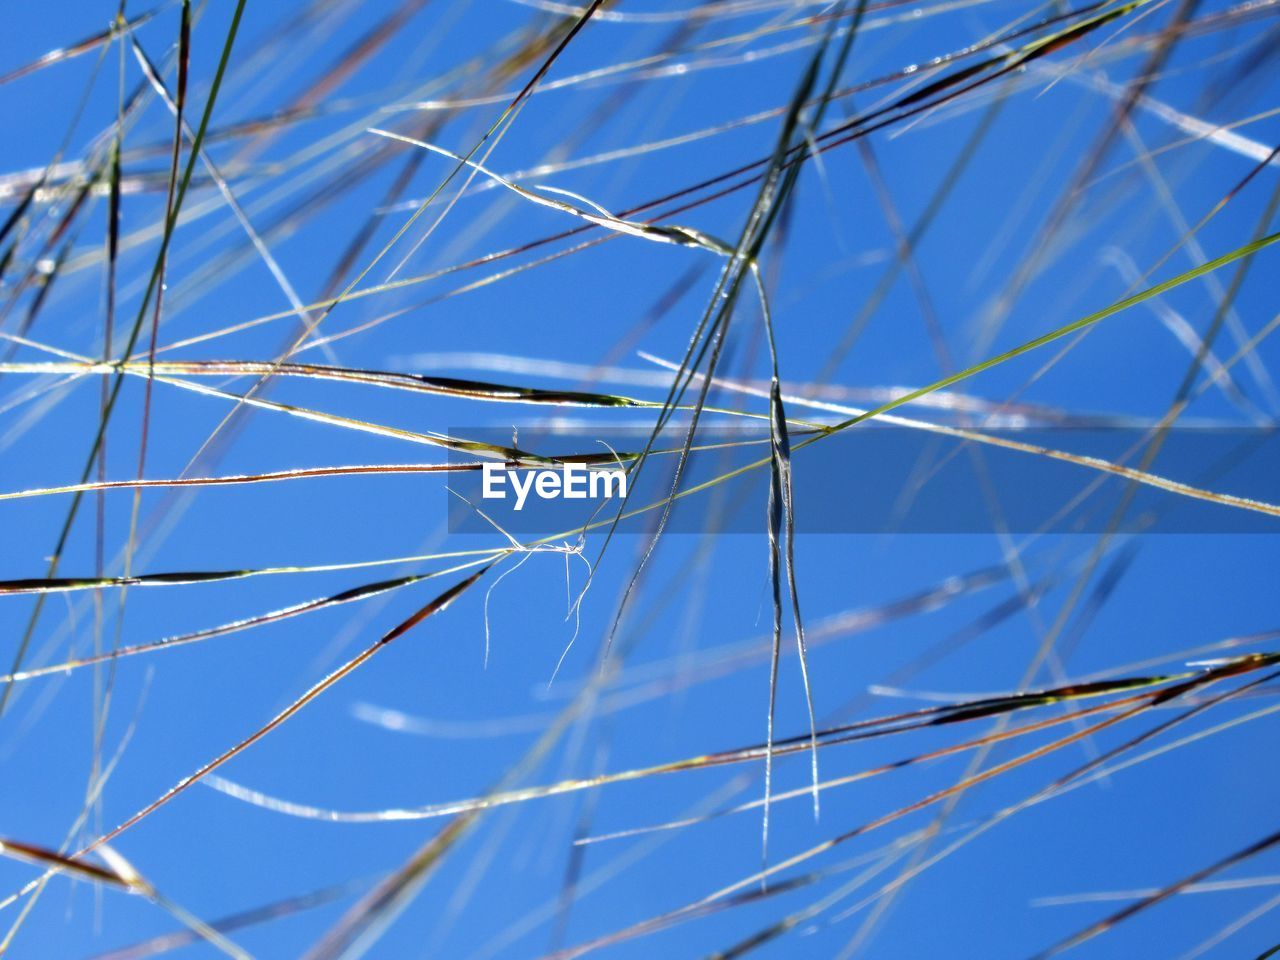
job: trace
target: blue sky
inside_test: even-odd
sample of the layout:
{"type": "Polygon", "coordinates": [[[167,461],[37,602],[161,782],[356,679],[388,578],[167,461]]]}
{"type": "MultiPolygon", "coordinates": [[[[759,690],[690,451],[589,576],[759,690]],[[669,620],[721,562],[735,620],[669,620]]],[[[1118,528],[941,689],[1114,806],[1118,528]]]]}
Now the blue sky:
{"type": "MultiPolygon", "coordinates": [[[[231,796],[232,785],[295,804],[346,812],[408,809],[484,795],[514,769],[522,786],[628,770],[762,742],[769,694],[770,597],[763,484],[742,493],[750,521],[719,529],[717,500],[745,488],[729,483],[680,502],[680,524],[647,561],[611,644],[616,609],[649,541],[638,533],[508,557],[455,603],[399,639],[218,771],[224,790],[198,782],[110,843],[168,901],[207,921],[347,883],[325,904],[227,934],[253,957],[302,957],[370,887],[446,826],[447,818],[334,823],[231,796]],[[584,690],[589,704],[525,767],[535,744],[584,690]],[[596,566],[577,620],[565,608],[586,583],[587,560],[596,566]]],[[[1003,352],[1246,244],[1260,228],[1280,167],[1258,165],[1279,137],[1274,10],[1205,3],[1045,244],[1045,226],[1115,114],[1174,6],[1155,1],[972,95],[811,159],[762,262],[786,389],[855,408],[1003,352]],[[898,256],[896,218],[910,230],[975,135],[974,155],[850,350],[835,350],[898,256]]],[[[661,359],[680,360],[723,263],[710,251],[625,236],[553,257],[602,231],[479,263],[582,222],[474,179],[430,233],[448,198],[393,237],[452,169],[448,158],[427,154],[386,202],[414,147],[366,168],[389,143],[369,127],[418,134],[459,155],[468,152],[551,50],[515,56],[532,32],[555,32],[558,14],[515,2],[261,4],[249,1],[213,117],[207,149],[283,277],[304,303],[320,301],[352,236],[372,231],[336,288],[404,282],[336,305],[295,361],[663,400],[661,359]],[[316,114],[270,135],[228,129],[277,114],[330,76],[316,114]],[[334,71],[353,43],[403,8],[396,33],[350,77],[334,71]]],[[[1268,758],[1275,717],[1259,716],[990,823],[990,818],[1172,714],[1156,709],[974,787],[938,822],[939,805],[905,816],[777,875],[813,882],[600,950],[616,956],[708,956],[805,907],[823,905],[761,956],[1031,957],[1133,899],[1046,904],[1046,898],[1158,889],[1271,833],[1280,783],[1268,758]],[[886,884],[957,844],[890,898],[886,884]],[[936,821],[942,832],[926,846],[891,846],[936,821]]],[[[1150,500],[1158,532],[1112,538],[1085,580],[1097,534],[1015,534],[1020,567],[995,535],[807,533],[795,545],[814,705],[820,727],[1077,679],[1176,672],[1210,656],[1275,649],[1277,538],[1177,533],[1178,497],[1150,500]],[[1057,659],[1036,657],[1045,635],[1058,633],[1057,659]]],[[[261,725],[470,569],[247,631],[15,683],[0,724],[0,837],[73,850],[96,839],[261,725]],[[112,771],[82,826],[104,684],[112,685],[100,759],[112,771]]],[[[572,40],[484,163],[558,199],[620,212],[767,155],[820,32],[791,22],[824,6],[734,4],[704,22],[681,3],[617,4],[572,40]]],[[[483,814],[367,954],[378,957],[541,957],[693,903],[761,869],[760,810],[578,847],[572,841],[704,814],[761,798],[763,766],[756,762],[656,776],[502,807],[483,814]],[[565,876],[579,880],[565,911],[565,876]]],[[[132,572],[280,570],[216,582],[48,594],[24,663],[32,667],[198,631],[393,577],[446,570],[509,542],[498,532],[451,533],[443,477],[409,472],[140,493],[132,572]]],[[[144,476],[220,476],[349,464],[443,463],[444,451],[385,429],[478,437],[545,423],[552,410],[281,376],[221,429],[232,403],[189,384],[244,394],[253,376],[153,384],[144,476]]],[[[959,384],[947,395],[1146,426],[1167,411],[1226,290],[1235,296],[1213,356],[1225,364],[1275,316],[1275,250],[1262,250],[1233,291],[1235,263],[959,384]]],[[[272,362],[298,336],[289,296],[199,167],[170,251],[158,360],[272,362]]],[[[17,334],[35,294],[13,284],[67,245],[55,284],[6,364],[98,357],[104,347],[106,198],[98,193],[39,257],[67,199],[41,195],[5,279],[3,333],[17,334]]],[[[0,85],[4,175],[85,157],[114,130],[122,55],[120,41],[0,85]]],[[[0,375],[0,493],[76,483],[99,424],[101,376],[10,368],[0,375]]],[[[838,89],[876,80],[1062,11],[996,2],[869,7],[838,89]]],[[[181,927],[173,914],[148,899],[54,877],[14,936],[12,956],[88,957],[181,927]]],[[[955,784],[971,760],[963,753],[825,790],[818,822],[806,797],[776,802],[770,819],[770,864],[955,784]]],[[[127,128],[115,356],[119,356],[157,254],[173,120],[154,97],[127,128]]],[[[1081,957],[1184,957],[1276,894],[1255,884],[1179,896],[1076,948],[1081,957]]],[[[1266,338],[1231,368],[1229,390],[1199,374],[1187,421],[1258,429],[1275,421],[1277,344],[1266,338]]],[[[79,0],[7,11],[0,75],[105,28],[115,5],[79,0]]],[[[0,578],[42,578],[71,498],[56,494],[0,501],[0,578]]],[[[83,499],[59,574],[93,577],[100,543],[107,575],[122,574],[135,498],[119,489],[83,499]]],[[[985,719],[822,749],[822,779],[841,778],[992,731],[985,719]]],[[[128,376],[107,432],[106,477],[136,478],[146,384],[128,376]]],[[[738,382],[769,376],[758,301],[744,292],[731,322],[722,374],[738,382]]],[[[234,5],[195,6],[189,117],[202,110],[234,5]]],[[[1266,685],[1118,756],[1117,764],[1271,706],[1266,685]]],[[[750,187],[663,221],[735,240],[753,201],[750,187]]],[[[1272,475],[1215,487],[1215,466],[1166,457],[1150,467],[1181,482],[1276,502],[1272,475]]],[[[805,696],[788,625],[777,696],[778,735],[807,731],[805,696]]],[[[133,35],[173,85],[178,6],[166,2],[133,35]]],[[[827,112],[827,128],[918,89],[909,75],[841,97],[827,112]]],[[[1274,915],[1266,914],[1196,956],[1253,957],[1280,940],[1274,915]]],[[[601,439],[651,424],[652,409],[568,409],[601,439]]],[[[0,656],[16,654],[35,598],[0,595],[0,656]]],[[[799,449],[793,469],[875,474],[889,466],[854,454],[823,459],[799,449]]],[[[1066,724],[995,747],[987,769],[1073,730],[1066,724]]],[[[810,760],[802,754],[776,760],[774,794],[806,786],[810,760]]],[[[0,899],[40,874],[32,864],[0,859],[0,899]]],[[[894,412],[938,423],[973,425],[954,409],[913,405],[894,412]]],[[[1216,878],[1247,881],[1276,873],[1273,851],[1216,878]]],[[[765,400],[723,387],[713,404],[760,413],[765,400]]],[[[30,177],[0,181],[5,217],[30,177]]],[[[0,931],[16,921],[30,895],[0,909],[0,931]]],[[[126,48],[124,90],[143,78],[126,48]]],[[[971,487],[955,510],[980,512],[971,487]]],[[[1014,723],[1061,715],[1049,706],[1014,723]]]]}

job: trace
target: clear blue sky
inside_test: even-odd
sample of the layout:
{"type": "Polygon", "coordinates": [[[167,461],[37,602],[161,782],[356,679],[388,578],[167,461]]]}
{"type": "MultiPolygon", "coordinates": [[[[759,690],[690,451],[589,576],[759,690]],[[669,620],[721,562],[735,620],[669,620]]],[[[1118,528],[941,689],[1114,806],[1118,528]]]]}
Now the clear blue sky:
{"type": "MultiPolygon", "coordinates": [[[[1178,243],[1279,143],[1276,9],[1265,3],[1250,18],[1219,0],[1194,6],[1195,23],[1085,181],[1028,284],[1017,276],[1175,9],[1155,1],[966,98],[810,161],[764,258],[782,379],[797,390],[825,378],[856,408],[885,388],[923,386],[1248,243],[1277,185],[1278,166],[1265,167],[1186,243],[1178,243]],[[828,362],[897,254],[894,216],[911,229],[976,131],[982,135],[968,164],[851,350],[828,362]]],[[[768,700],[770,611],[764,487],[756,483],[732,532],[666,537],[646,566],[600,681],[598,667],[617,605],[648,540],[631,532],[609,544],[576,621],[566,618],[566,576],[581,591],[588,566],[561,550],[510,560],[217,772],[229,782],[288,802],[344,812],[412,808],[482,795],[516,767],[575,695],[603,681],[599,699],[518,777],[522,785],[621,771],[761,742],[768,700]]],[[[1043,898],[1157,889],[1276,830],[1275,716],[1262,716],[1017,813],[968,840],[889,898],[872,899],[917,855],[925,861],[1064,774],[1171,715],[1155,711],[968,790],[926,848],[887,847],[936,821],[938,805],[851,840],[775,878],[819,873],[810,884],[601,950],[617,957],[706,956],[830,895],[830,904],[759,955],[838,957],[883,903],[858,957],[1030,957],[1132,900],[1044,905],[1043,898]]],[[[371,126],[419,136],[466,154],[552,49],[513,56],[554,15],[509,1],[249,3],[211,123],[208,153],[301,301],[319,300],[348,242],[368,222],[373,231],[338,286],[354,280],[452,169],[447,157],[425,155],[389,210],[383,206],[413,147],[373,164],[388,143],[371,126]],[[295,105],[326,75],[333,80],[313,115],[269,135],[228,131],[295,105]],[[402,8],[406,19],[350,77],[334,71],[351,47],[402,8]]],[[[538,263],[601,230],[480,265],[458,266],[580,225],[477,178],[431,234],[445,203],[431,205],[358,286],[414,281],[338,305],[319,327],[333,342],[297,353],[299,361],[663,399],[656,357],[678,361],[713,291],[721,261],[709,251],[625,236],[538,263]]],[[[465,573],[452,573],[362,601],[187,645],[16,683],[0,723],[0,836],[53,848],[90,842],[241,739],[465,573]],[[103,686],[113,684],[101,756],[112,772],[81,828],[103,686]]],[[[768,155],[820,30],[793,22],[827,7],[727,1],[705,22],[683,1],[612,4],[569,45],[484,163],[564,201],[622,211],[768,155]]],[[[391,958],[541,957],[694,902],[760,869],[760,810],[588,846],[575,868],[573,838],[644,827],[760,798],[760,763],[646,778],[486,812],[367,955],[391,958]],[[571,910],[560,910],[567,870],[580,871],[571,910]]],[[[504,546],[500,534],[449,533],[444,479],[404,473],[141,493],[133,573],[334,566],[198,584],[48,594],[24,663],[31,667],[186,634],[403,574],[444,570],[462,559],[404,559],[504,546]]],[[[799,537],[795,557],[820,726],[1018,689],[1098,543],[1097,535],[1015,535],[1023,568],[1006,564],[996,535],[876,535],[840,531],[799,537]],[[1018,605],[1020,569],[1039,602],[1018,605]]],[[[196,784],[110,844],[171,902],[208,921],[351,881],[332,902],[228,933],[253,957],[300,957],[375,883],[446,825],[445,819],[348,824],[299,817],[196,784]]],[[[1177,672],[1217,641],[1262,634],[1229,652],[1276,650],[1278,537],[1171,533],[1121,538],[1108,547],[1032,688],[1085,677],[1177,672]]],[[[964,396],[1147,424],[1166,412],[1236,267],[1105,319],[1048,368],[1064,339],[957,385],[964,396]]],[[[200,166],[172,244],[158,360],[272,361],[297,334],[288,296],[200,166]]],[[[441,463],[442,449],[264,408],[244,411],[205,449],[231,402],[158,381],[151,400],[145,476],[221,476],[345,464],[441,463]]],[[[13,285],[67,248],[48,298],[6,363],[97,357],[103,349],[106,199],[98,190],[65,234],[42,246],[68,201],[39,198],[0,292],[3,333],[23,330],[34,291],[13,285]]],[[[63,161],[88,158],[114,131],[121,42],[0,84],[0,219],[70,134],[63,161]]],[[[76,483],[98,426],[101,376],[0,372],[0,493],[76,483]]],[[[871,4],[838,88],[862,84],[1066,10],[1001,2],[871,4]]],[[[409,431],[470,435],[537,425],[545,409],[281,376],[259,394],[268,401],[409,431]]],[[[88,957],[181,927],[153,901],[55,877],[14,939],[14,957],[88,957]]],[[[115,355],[122,350],[157,253],[173,119],[154,97],[127,126],[115,355]]],[[[825,790],[818,823],[805,797],[777,802],[770,823],[771,864],[956,783],[971,753],[825,790]]],[[[1076,949],[1080,957],[1181,957],[1276,894],[1259,886],[1183,895],[1076,949]]],[[[0,75],[105,29],[114,3],[13,4],[0,35],[0,75]]],[[[1189,421],[1255,427],[1275,420],[1277,343],[1267,339],[1186,410],[1189,421]]],[[[0,578],[42,578],[71,498],[0,500],[0,578]]],[[[986,720],[823,749],[824,781],[923,753],[994,729],[986,720]]],[[[1276,315],[1276,250],[1258,253],[1212,353],[1224,364],[1276,315]]],[[[234,4],[195,5],[188,117],[199,121],[234,4]]],[[[136,477],[145,382],[127,377],[107,435],[106,477],[136,477]]],[[[759,307],[748,288],[732,321],[723,372],[737,379],[769,375],[759,307]]],[[[734,241],[753,201],[754,186],[664,220],[734,241]]],[[[133,35],[173,86],[179,6],[167,1],[133,35]]],[[[99,499],[84,497],[58,574],[95,575],[99,499]]],[[[780,737],[808,730],[801,679],[787,626],[776,713],[780,737]]],[[[122,489],[105,494],[101,531],[107,574],[121,574],[134,497],[122,489]]],[[[1260,695],[1223,704],[1118,758],[1118,762],[1272,705],[1260,695]]],[[[921,87],[909,76],[857,91],[830,106],[825,129],[921,87]]],[[[1269,913],[1200,955],[1251,958],[1280,940],[1269,913]]],[[[1175,480],[1278,502],[1275,476],[1251,474],[1242,488],[1215,487],[1215,466],[1182,460],[1175,480]]],[[[0,670],[16,654],[35,600],[0,595],[0,670]]],[[[652,411],[570,409],[602,438],[652,423],[652,411]]],[[[999,746],[982,761],[989,768],[1072,729],[1064,725],[999,746]]],[[[716,524],[716,494],[684,501],[681,530],[716,524]]],[[[776,762],[775,794],[807,784],[807,756],[776,762]]],[[[32,865],[0,858],[0,899],[40,874],[32,865]]],[[[1217,878],[1253,879],[1280,872],[1274,850],[1217,878]]],[[[820,467],[874,476],[890,465],[851,455],[820,467]]],[[[255,378],[192,377],[185,381],[243,394],[255,378]]],[[[722,389],[714,404],[762,412],[763,400],[722,389]]],[[[896,413],[957,424],[955,410],[913,406],[896,413]]],[[[1149,503],[1176,530],[1177,497],[1149,503]]],[[[17,919],[27,899],[0,908],[0,933],[17,919]]],[[[126,95],[143,76],[126,49],[126,95]]],[[[956,511],[982,512],[972,487],[956,511]]]]}

